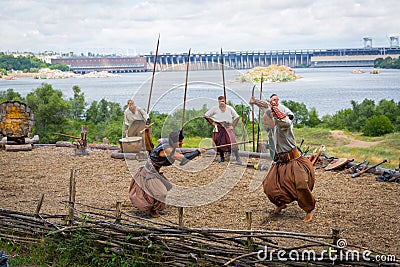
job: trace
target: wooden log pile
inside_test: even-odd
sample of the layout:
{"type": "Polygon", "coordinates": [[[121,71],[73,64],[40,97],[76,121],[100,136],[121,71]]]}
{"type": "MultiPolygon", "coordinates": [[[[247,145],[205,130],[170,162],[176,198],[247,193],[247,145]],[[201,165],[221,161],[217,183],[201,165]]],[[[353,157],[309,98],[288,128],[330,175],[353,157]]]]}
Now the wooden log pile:
{"type": "Polygon", "coordinates": [[[32,109],[26,104],[22,102],[18,101],[7,101],[0,104],[0,134],[3,136],[19,138],[28,136],[29,132],[30,134],[35,123],[34,118],[34,113],[32,109]]]}

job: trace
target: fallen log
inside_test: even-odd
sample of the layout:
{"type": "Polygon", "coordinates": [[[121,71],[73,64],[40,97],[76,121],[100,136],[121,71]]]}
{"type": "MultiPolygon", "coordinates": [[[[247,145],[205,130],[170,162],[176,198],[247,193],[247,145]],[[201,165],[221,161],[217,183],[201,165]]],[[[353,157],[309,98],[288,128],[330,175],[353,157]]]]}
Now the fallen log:
{"type": "MultiPolygon", "coordinates": [[[[243,151],[239,150],[239,156],[243,157],[258,158],[263,159],[272,160],[272,159],[269,153],[251,152],[247,151],[243,151]]],[[[176,151],[183,154],[187,153],[192,152],[198,148],[177,148],[176,151]]],[[[215,150],[209,150],[204,154],[213,155],[216,153],[215,150]]]]}
{"type": "Polygon", "coordinates": [[[130,153],[116,152],[112,152],[111,157],[115,159],[125,159],[136,160],[137,158],[136,153],[130,153]]]}
{"type": "Polygon", "coordinates": [[[56,147],[76,147],[76,145],[71,142],[61,141],[57,141],[56,143],[56,147]]]}
{"type": "Polygon", "coordinates": [[[19,151],[31,151],[32,149],[32,145],[30,144],[24,144],[20,145],[5,145],[5,150],[8,151],[18,152],[19,151]]]}
{"type": "Polygon", "coordinates": [[[120,146],[115,145],[103,144],[89,144],[88,146],[92,149],[110,150],[120,150],[120,146]]]}
{"type": "MultiPolygon", "coordinates": [[[[271,160],[272,160],[270,154],[268,153],[251,152],[245,151],[239,151],[239,156],[243,157],[256,158],[271,160]]],[[[136,153],[113,152],[111,156],[112,158],[119,159],[125,159],[123,158],[132,159],[136,159],[136,153]]],[[[177,148],[176,151],[183,154],[192,152],[196,150],[198,148],[177,148]]],[[[216,152],[213,150],[209,150],[204,153],[204,154],[209,155],[215,155],[216,152]]]]}

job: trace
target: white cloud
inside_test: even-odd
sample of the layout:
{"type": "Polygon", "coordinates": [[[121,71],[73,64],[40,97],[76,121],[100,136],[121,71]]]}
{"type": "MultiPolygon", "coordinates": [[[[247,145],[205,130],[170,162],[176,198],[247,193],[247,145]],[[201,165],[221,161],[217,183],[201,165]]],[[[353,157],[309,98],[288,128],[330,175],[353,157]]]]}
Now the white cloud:
{"type": "Polygon", "coordinates": [[[144,54],[154,51],[158,35],[161,34],[160,45],[160,52],[187,52],[190,47],[193,52],[228,50],[249,50],[296,49],[362,47],[364,36],[371,36],[374,46],[389,46],[388,36],[399,31],[400,20],[397,13],[400,8],[400,2],[396,0],[371,1],[367,0],[350,1],[346,0],[307,0],[303,1],[287,0],[273,1],[251,0],[247,1],[233,0],[180,1],[176,0],[136,0],[92,1],[18,0],[3,0],[0,15],[2,22],[0,29],[0,51],[13,50],[38,52],[48,50],[61,51],[113,53],[133,51],[144,54]]]}

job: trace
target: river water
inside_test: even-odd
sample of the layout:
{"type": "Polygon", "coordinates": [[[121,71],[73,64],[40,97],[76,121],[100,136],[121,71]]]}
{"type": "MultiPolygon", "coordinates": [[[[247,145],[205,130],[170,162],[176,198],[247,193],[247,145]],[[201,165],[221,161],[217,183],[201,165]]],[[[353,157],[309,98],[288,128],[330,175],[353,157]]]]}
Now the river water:
{"type": "MultiPolygon", "coordinates": [[[[303,77],[295,81],[282,83],[263,83],[263,98],[268,98],[273,93],[277,93],[281,101],[288,100],[304,103],[308,110],[315,107],[320,117],[326,114],[333,114],[342,109],[351,108],[351,99],[359,103],[366,98],[374,100],[376,105],[381,98],[400,102],[400,70],[383,70],[377,75],[369,74],[369,68],[364,74],[352,74],[353,68],[311,68],[307,69],[295,69],[296,74],[303,77]]],[[[127,100],[133,98],[138,105],[147,109],[152,77],[152,72],[141,73],[120,74],[116,77],[108,78],[75,78],[43,80],[28,78],[21,78],[17,80],[0,80],[0,91],[5,91],[10,88],[24,96],[31,92],[45,82],[51,84],[54,88],[62,91],[65,98],[70,98],[73,94],[72,88],[75,84],[80,87],[85,96],[87,102],[104,99],[125,105],[127,100]]],[[[222,71],[212,70],[208,71],[190,71],[188,75],[188,84],[186,88],[186,109],[197,109],[205,105],[209,108],[217,103],[217,97],[223,94],[223,80],[222,71]]],[[[186,72],[158,72],[154,78],[150,109],[166,113],[182,108],[185,88],[186,72]]],[[[235,104],[247,103],[252,93],[253,83],[240,83],[240,75],[247,70],[225,69],[224,76],[227,99],[235,104]]],[[[259,99],[260,93],[260,84],[256,84],[255,94],[259,99]]]]}

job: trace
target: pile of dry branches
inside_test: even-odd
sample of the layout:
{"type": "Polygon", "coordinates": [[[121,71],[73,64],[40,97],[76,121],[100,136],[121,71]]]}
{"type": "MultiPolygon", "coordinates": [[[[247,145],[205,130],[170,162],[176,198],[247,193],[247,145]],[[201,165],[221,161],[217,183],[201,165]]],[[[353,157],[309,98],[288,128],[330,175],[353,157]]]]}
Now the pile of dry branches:
{"type": "Polygon", "coordinates": [[[125,213],[120,210],[121,205],[117,202],[117,208],[113,210],[97,208],[78,203],[65,202],[70,212],[66,215],[30,214],[10,210],[0,209],[0,239],[27,243],[42,242],[61,235],[63,239],[72,238],[75,231],[87,231],[98,246],[107,247],[107,251],[120,255],[136,257],[139,252],[144,263],[155,265],[182,266],[219,266],[224,265],[233,266],[254,266],[254,264],[262,266],[303,266],[307,263],[311,266],[329,266],[333,264],[345,266],[351,265],[378,266],[373,261],[375,256],[369,255],[371,262],[361,257],[362,248],[357,248],[361,253],[358,259],[342,257],[351,246],[347,245],[344,249],[335,244],[340,239],[338,230],[329,235],[314,235],[279,231],[259,230],[241,230],[194,228],[188,228],[177,225],[171,222],[162,223],[125,213]],[[292,247],[286,247],[280,246],[280,240],[291,240],[292,247]]]}

